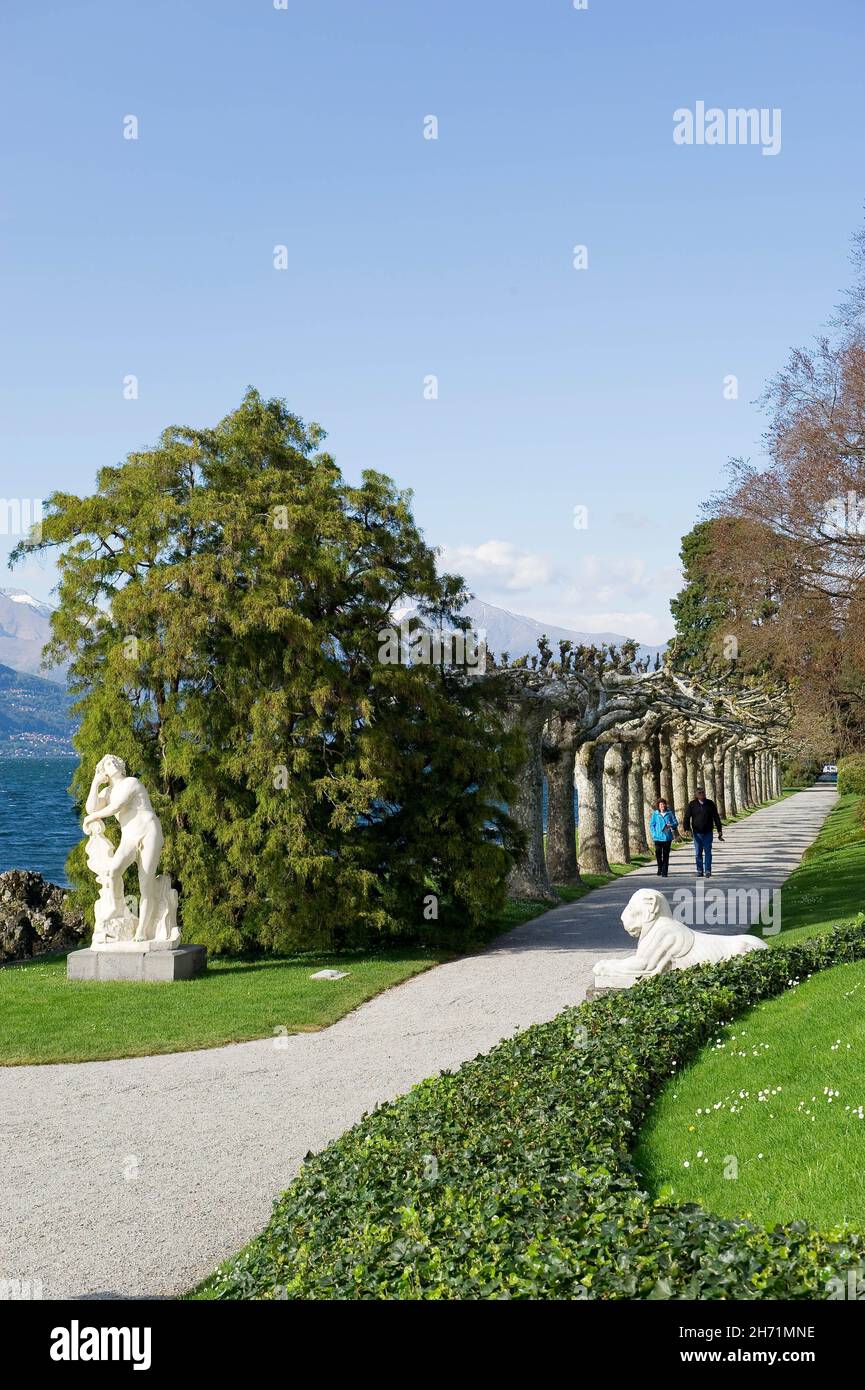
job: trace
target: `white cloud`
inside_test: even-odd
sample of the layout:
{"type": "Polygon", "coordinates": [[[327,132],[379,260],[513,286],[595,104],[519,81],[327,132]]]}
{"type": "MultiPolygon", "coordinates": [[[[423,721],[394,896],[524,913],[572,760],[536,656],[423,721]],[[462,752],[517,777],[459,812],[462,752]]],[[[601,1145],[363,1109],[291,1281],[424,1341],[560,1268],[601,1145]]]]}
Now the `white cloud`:
{"type": "Polygon", "coordinates": [[[561,625],[589,631],[614,631],[651,643],[658,643],[671,638],[674,623],[669,613],[669,600],[681,586],[682,578],[680,568],[674,564],[653,568],[641,557],[614,558],[592,555],[583,557],[576,567],[576,575],[554,601],[555,621],[561,625]]]}
{"type": "Polygon", "coordinates": [[[655,607],[659,599],[665,608],[670,598],[681,585],[681,571],[677,565],[665,565],[653,570],[642,558],[637,556],[617,559],[604,556],[590,555],[582,558],[576,568],[576,576],[568,588],[568,595],[580,602],[605,607],[616,606],[624,600],[652,600],[655,607]]]}
{"type": "MultiPolygon", "coordinates": [[[[506,541],[491,540],[475,545],[442,545],[439,569],[461,573],[478,599],[556,626],[584,632],[614,632],[652,644],[668,641],[674,632],[669,610],[670,599],[681,587],[681,570],[677,563],[652,563],[656,556],[613,550],[612,555],[570,555],[566,564],[506,541]]],[[[658,560],[668,560],[668,556],[659,553],[658,560]]]]}
{"type": "Polygon", "coordinates": [[[550,623],[573,630],[594,633],[612,632],[624,637],[631,637],[649,645],[657,645],[669,640],[674,632],[672,618],[632,609],[615,609],[603,610],[577,607],[572,605],[552,605],[550,613],[544,615],[550,623]]]}
{"type": "Polygon", "coordinates": [[[461,574],[472,583],[483,583],[508,593],[529,591],[553,583],[562,576],[550,557],[522,550],[512,543],[493,539],[476,546],[443,546],[441,556],[441,568],[461,574]]]}
{"type": "Polygon", "coordinates": [[[441,568],[462,574],[479,599],[563,628],[590,633],[615,632],[653,645],[669,639],[674,629],[668,602],[681,586],[682,575],[676,563],[654,565],[641,555],[616,553],[610,555],[590,554],[572,558],[565,567],[547,555],[523,550],[511,542],[489,540],[476,546],[460,545],[442,547],[441,568]]]}

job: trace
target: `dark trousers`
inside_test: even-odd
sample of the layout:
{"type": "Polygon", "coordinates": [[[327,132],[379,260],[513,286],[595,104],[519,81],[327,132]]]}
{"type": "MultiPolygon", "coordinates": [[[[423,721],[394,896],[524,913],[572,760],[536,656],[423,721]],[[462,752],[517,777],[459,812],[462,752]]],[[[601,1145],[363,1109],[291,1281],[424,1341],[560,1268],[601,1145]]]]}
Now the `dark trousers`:
{"type": "Polygon", "coordinates": [[[668,876],[668,872],[671,844],[670,840],[654,841],[658,874],[661,876],[668,876]]]}

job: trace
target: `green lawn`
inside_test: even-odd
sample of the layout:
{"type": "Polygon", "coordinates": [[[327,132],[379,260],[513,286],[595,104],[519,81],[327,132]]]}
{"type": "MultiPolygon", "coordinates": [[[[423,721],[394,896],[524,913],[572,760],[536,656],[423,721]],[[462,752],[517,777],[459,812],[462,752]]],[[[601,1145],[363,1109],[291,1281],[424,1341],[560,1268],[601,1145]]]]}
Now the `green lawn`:
{"type": "MultiPolygon", "coordinates": [[[[47,957],[0,969],[0,1065],[85,1061],[197,1049],[327,1027],[371,997],[454,955],[451,951],[414,947],[362,953],[257,959],[211,958],[205,975],[195,980],[170,984],[105,984],[67,981],[65,955],[47,957]],[[347,978],[337,981],[315,981],[308,978],[323,967],[346,970],[347,978]]],[[[484,934],[485,941],[546,911],[549,903],[510,901],[484,934]]],[[[638,865],[615,865],[611,877],[587,876],[581,887],[556,889],[561,900],[570,902],[638,865]]]]}
{"type": "MultiPolygon", "coordinates": [[[[454,956],[450,951],[415,947],[335,956],[301,956],[259,959],[211,958],[206,975],[196,980],[166,985],[68,982],[65,973],[65,956],[47,957],[0,969],[0,1065],[85,1061],[196,1049],[327,1027],[372,996],[454,956]],[[346,979],[334,982],[311,981],[309,975],[328,966],[349,971],[346,979]]],[[[539,901],[510,901],[473,946],[478,949],[493,937],[549,910],[550,903],[539,901]]],[[[579,887],[556,887],[560,901],[570,902],[649,861],[647,856],[638,856],[630,864],[612,864],[610,876],[585,875],[579,887]]]]}
{"type": "Polygon", "coordinates": [[[862,1230],[865,1221],[865,961],[823,971],[729,1025],[691,1068],[665,1090],[641,1135],[635,1162],[656,1196],[665,1187],[678,1202],[698,1202],[718,1215],[751,1217],[765,1227],[802,1218],[825,1230],[848,1222],[862,1230]]]}
{"type": "Polygon", "coordinates": [[[804,854],[801,864],[788,879],[782,888],[781,911],[782,932],[769,942],[788,944],[795,940],[829,931],[836,925],[853,922],[860,910],[865,910],[865,801],[853,793],[840,797],[814,842],[804,854]]]}
{"type": "Polygon", "coordinates": [[[43,1062],[84,1061],[194,1049],[326,1027],[372,996],[445,959],[444,954],[417,949],[352,955],[257,959],[211,958],[205,975],[192,981],[168,984],[68,982],[64,955],[0,969],[0,1062],[9,1065],[43,1062]],[[314,981],[308,977],[317,970],[331,967],[349,972],[339,981],[314,981]]]}
{"type": "MultiPolygon", "coordinates": [[[[748,1216],[767,1226],[802,1218],[825,1229],[848,1223],[863,1229],[865,1219],[865,962],[822,971],[731,1023],[663,1093],[645,1124],[634,1157],[653,1195],[666,1188],[678,1201],[696,1201],[722,1216],[748,1216]]],[[[855,920],[865,904],[865,802],[854,796],[844,796],[829,816],[818,838],[782,890],[782,931],[769,945],[786,944],[855,920]]]]}

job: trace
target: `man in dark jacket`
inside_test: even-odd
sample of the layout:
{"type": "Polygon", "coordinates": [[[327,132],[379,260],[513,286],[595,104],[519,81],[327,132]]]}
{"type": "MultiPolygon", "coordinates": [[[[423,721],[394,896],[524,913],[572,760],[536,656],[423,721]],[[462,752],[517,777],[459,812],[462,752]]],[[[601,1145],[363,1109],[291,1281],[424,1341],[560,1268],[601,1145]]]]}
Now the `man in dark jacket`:
{"type": "Polygon", "coordinates": [[[712,865],[713,827],[717,827],[719,842],[723,841],[723,828],[716,804],[707,798],[703,786],[696,789],[696,797],[688,805],[684,819],[684,830],[693,832],[695,849],[697,877],[703,877],[705,864],[705,878],[711,877],[712,865]]]}

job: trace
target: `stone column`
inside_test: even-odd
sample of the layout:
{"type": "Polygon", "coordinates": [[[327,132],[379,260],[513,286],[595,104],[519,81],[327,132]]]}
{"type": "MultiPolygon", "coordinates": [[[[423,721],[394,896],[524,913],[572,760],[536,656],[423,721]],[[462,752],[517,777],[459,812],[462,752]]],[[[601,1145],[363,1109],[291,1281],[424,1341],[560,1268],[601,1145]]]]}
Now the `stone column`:
{"type": "Polygon", "coordinates": [[[605,747],[595,740],[581,744],[577,751],[575,765],[578,802],[579,828],[579,870],[581,874],[610,874],[610,868],[607,856],[604,832],[603,797],[603,772],[605,747]]]}
{"type": "Polygon", "coordinates": [[[576,847],[576,821],[574,811],[574,769],[577,735],[576,722],[555,713],[548,722],[543,745],[543,756],[547,782],[547,824],[546,863],[548,876],[552,883],[575,884],[580,883],[576,847]]]}
{"type": "Polygon", "coordinates": [[[525,739],[526,757],[515,778],[516,788],[508,809],[510,815],[525,835],[525,848],[512,867],[508,882],[508,891],[513,898],[558,901],[552,889],[546,867],[543,838],[543,786],[542,733],[546,715],[543,708],[521,706],[509,715],[508,722],[520,728],[525,739]]]}
{"type": "Polygon", "coordinates": [[[607,748],[604,761],[603,785],[604,828],[608,860],[613,863],[628,863],[631,859],[628,830],[629,747],[622,743],[611,743],[607,748]]]}

